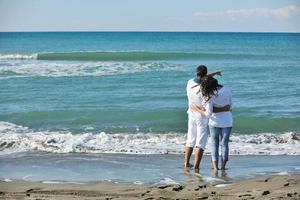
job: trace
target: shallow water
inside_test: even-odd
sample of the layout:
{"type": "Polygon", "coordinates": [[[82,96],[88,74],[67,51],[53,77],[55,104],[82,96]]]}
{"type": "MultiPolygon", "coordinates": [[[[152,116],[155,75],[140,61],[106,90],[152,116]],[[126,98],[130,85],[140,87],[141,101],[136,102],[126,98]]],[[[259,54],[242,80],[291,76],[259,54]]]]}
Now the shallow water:
{"type": "Polygon", "coordinates": [[[20,153],[18,154],[0,156],[0,176],[1,180],[17,180],[55,182],[74,182],[81,183],[101,181],[107,181],[119,183],[123,182],[139,184],[163,184],[195,182],[203,181],[210,182],[227,182],[259,176],[270,175],[285,175],[299,173],[300,167],[300,156],[231,156],[228,164],[226,174],[219,172],[217,178],[212,174],[210,156],[204,156],[200,166],[200,176],[195,176],[192,170],[189,172],[183,169],[183,165],[184,155],[139,155],[117,154],[64,154],[42,153],[20,153]]]}

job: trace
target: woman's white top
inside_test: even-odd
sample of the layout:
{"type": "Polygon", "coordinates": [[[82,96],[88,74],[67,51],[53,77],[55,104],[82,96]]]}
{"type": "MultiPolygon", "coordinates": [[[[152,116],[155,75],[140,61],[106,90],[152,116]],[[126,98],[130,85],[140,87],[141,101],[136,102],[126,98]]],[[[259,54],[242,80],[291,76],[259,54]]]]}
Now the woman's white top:
{"type": "MultiPolygon", "coordinates": [[[[231,110],[226,112],[212,113],[209,120],[209,125],[211,126],[223,128],[228,127],[232,127],[233,123],[232,114],[231,110]]],[[[213,96],[211,100],[212,100],[213,107],[223,107],[229,104],[232,110],[232,95],[231,91],[228,87],[224,86],[222,88],[218,89],[218,92],[213,96]]]]}

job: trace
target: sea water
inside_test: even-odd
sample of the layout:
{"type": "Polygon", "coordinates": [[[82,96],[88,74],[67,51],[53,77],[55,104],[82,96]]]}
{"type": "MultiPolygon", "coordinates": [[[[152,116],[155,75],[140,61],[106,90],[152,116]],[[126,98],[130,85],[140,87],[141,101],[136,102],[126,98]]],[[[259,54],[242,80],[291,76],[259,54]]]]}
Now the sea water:
{"type": "Polygon", "coordinates": [[[220,171],[216,174],[213,173],[210,155],[205,155],[202,160],[200,167],[200,174],[196,175],[193,169],[184,169],[183,166],[184,155],[166,154],[155,154],[143,155],[139,154],[135,155],[129,154],[99,154],[91,153],[61,154],[39,152],[41,153],[16,153],[8,155],[0,155],[0,174],[1,180],[8,181],[20,180],[31,181],[39,181],[55,183],[69,182],[74,183],[83,183],[103,181],[118,183],[151,184],[175,184],[205,182],[216,183],[229,183],[234,181],[256,177],[275,175],[293,175],[299,173],[300,161],[300,156],[284,156],[280,155],[274,156],[231,156],[230,161],[227,166],[229,169],[224,172],[220,171]]]}
{"type": "Polygon", "coordinates": [[[113,152],[136,153],[181,153],[184,145],[187,128],[187,100],[185,88],[187,80],[194,77],[196,67],[201,64],[207,65],[209,71],[222,70],[223,76],[218,78],[219,82],[230,87],[232,91],[234,107],[233,112],[234,122],[231,153],[254,154],[300,154],[299,142],[300,120],[300,34],[294,33],[213,33],[171,32],[51,32],[47,33],[0,33],[0,143],[1,152],[29,151],[33,150],[52,152],[113,152]]]}
{"type": "MultiPolygon", "coordinates": [[[[207,66],[209,72],[222,69],[223,76],[217,78],[220,83],[231,88],[233,95],[233,107],[234,125],[230,145],[230,155],[300,155],[300,33],[225,33],[163,32],[43,32],[11,33],[0,33],[0,151],[2,162],[10,156],[21,153],[70,153],[74,155],[80,153],[163,154],[183,154],[187,129],[187,109],[186,82],[195,76],[195,68],[202,63],[207,66]]],[[[210,153],[210,140],[205,154],[210,153]]]]}

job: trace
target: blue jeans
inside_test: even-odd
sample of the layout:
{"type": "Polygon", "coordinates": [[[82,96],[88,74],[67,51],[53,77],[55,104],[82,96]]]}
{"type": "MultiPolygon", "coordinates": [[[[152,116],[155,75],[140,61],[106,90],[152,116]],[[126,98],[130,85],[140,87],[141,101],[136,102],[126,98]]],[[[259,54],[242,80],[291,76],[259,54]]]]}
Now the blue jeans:
{"type": "Polygon", "coordinates": [[[211,137],[211,149],[212,161],[218,161],[219,155],[219,141],[221,141],[221,151],[222,161],[228,161],[229,147],[228,142],[229,144],[229,139],[232,127],[221,128],[219,127],[209,126],[210,133],[211,137]]]}

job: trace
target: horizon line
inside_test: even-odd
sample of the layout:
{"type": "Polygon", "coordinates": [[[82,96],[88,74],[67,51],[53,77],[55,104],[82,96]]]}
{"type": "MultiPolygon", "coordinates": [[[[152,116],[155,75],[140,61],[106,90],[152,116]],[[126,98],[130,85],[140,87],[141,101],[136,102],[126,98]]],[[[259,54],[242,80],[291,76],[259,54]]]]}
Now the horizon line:
{"type": "Polygon", "coordinates": [[[94,30],[96,31],[84,30],[58,30],[40,31],[35,30],[31,31],[0,31],[0,33],[58,33],[67,32],[71,33],[80,32],[121,32],[130,32],[135,33],[133,32],[140,33],[146,32],[153,33],[177,33],[300,33],[300,32],[296,32],[292,31],[293,32],[275,31],[183,31],[169,30],[165,31],[157,30],[104,30],[100,31],[94,30]]]}

